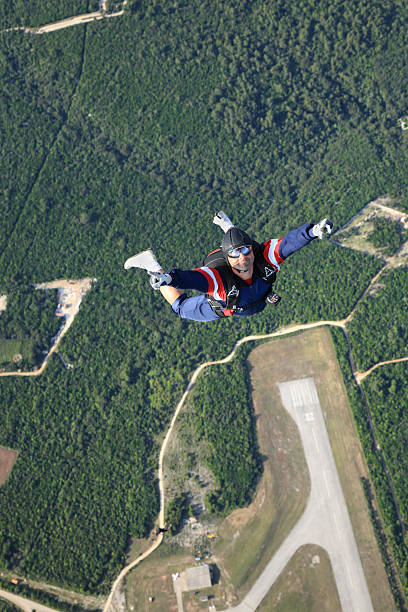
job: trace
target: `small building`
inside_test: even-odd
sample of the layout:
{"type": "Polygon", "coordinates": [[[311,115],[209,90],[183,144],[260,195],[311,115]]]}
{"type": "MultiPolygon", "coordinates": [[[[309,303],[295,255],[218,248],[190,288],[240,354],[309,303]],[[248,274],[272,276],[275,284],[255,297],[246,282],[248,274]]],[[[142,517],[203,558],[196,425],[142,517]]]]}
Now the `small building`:
{"type": "Polygon", "coordinates": [[[185,571],[187,590],[189,591],[207,588],[212,586],[211,575],[209,565],[203,564],[192,568],[187,568],[185,571]]]}

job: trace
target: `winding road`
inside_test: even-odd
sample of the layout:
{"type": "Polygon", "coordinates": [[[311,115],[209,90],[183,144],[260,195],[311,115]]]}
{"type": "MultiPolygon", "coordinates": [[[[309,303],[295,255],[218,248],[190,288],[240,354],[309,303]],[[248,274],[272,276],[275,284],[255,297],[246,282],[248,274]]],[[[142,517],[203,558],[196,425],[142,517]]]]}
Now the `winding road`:
{"type": "MultiPolygon", "coordinates": [[[[287,326],[268,334],[247,336],[238,340],[230,353],[223,359],[205,362],[196,368],[175,410],[166,435],[163,441],[159,456],[158,473],[160,496],[159,528],[165,528],[164,518],[165,506],[164,502],[165,496],[163,472],[163,462],[169,441],[179,414],[185,403],[188,396],[194,387],[198,377],[205,368],[230,362],[234,357],[239,347],[245,343],[284,336],[297,332],[323,326],[333,326],[342,328],[348,338],[346,325],[351,319],[358,305],[382,273],[389,267],[388,262],[372,280],[367,288],[360,297],[349,316],[341,320],[327,320],[287,326]]],[[[129,564],[123,568],[113,583],[111,590],[104,607],[104,612],[109,611],[116,590],[127,573],[135,567],[159,547],[163,539],[163,533],[159,533],[151,547],[129,564]]],[[[62,337],[66,333],[74,318],[73,316],[62,329],[56,342],[47,355],[40,369],[32,372],[10,373],[0,373],[0,376],[37,376],[43,372],[51,355],[56,349],[62,337]]],[[[382,362],[377,364],[365,372],[359,372],[355,370],[352,360],[351,361],[354,376],[358,384],[376,368],[386,364],[399,362],[408,360],[408,356],[401,358],[382,362]]],[[[243,611],[251,608],[242,608],[243,611]]],[[[241,610],[238,606],[237,610],[241,610]]]]}
{"type": "MultiPolygon", "coordinates": [[[[358,304],[383,272],[390,266],[388,262],[373,279],[367,289],[358,300],[353,310],[347,318],[339,321],[321,321],[285,327],[269,334],[255,336],[251,335],[238,340],[230,354],[221,360],[207,362],[200,365],[193,374],[182,397],[177,405],[167,433],[163,441],[159,457],[159,473],[160,503],[159,526],[164,528],[164,496],[163,461],[174,426],[181,410],[198,377],[205,368],[226,363],[232,360],[238,348],[244,343],[282,336],[324,325],[341,327],[347,336],[346,323],[351,319],[358,304]]],[[[97,20],[123,15],[127,0],[124,0],[121,11],[108,14],[105,12],[106,0],[101,2],[101,10],[93,13],[79,15],[35,28],[25,27],[8,28],[2,32],[19,30],[33,34],[41,34],[53,32],[61,29],[91,22],[97,20]]],[[[131,563],[124,567],[114,582],[110,593],[104,607],[104,612],[108,612],[117,588],[126,574],[158,548],[163,539],[163,533],[160,533],[151,547],[131,563]]],[[[65,324],[61,329],[55,342],[49,351],[39,369],[29,372],[1,372],[0,376],[37,376],[43,373],[51,355],[55,352],[62,338],[66,334],[74,319],[77,310],[73,316],[68,317],[65,324]]],[[[8,600],[21,608],[26,612],[31,612],[34,608],[40,612],[54,612],[52,609],[4,590],[0,590],[0,597],[8,600]]],[[[376,364],[365,372],[357,372],[352,364],[354,377],[359,386],[362,380],[377,368],[383,365],[400,362],[408,360],[408,356],[397,359],[385,361],[376,364]]],[[[235,610],[246,612],[250,610],[255,610],[259,595],[253,600],[256,584],[244,600],[235,610]]],[[[309,502],[308,506],[301,520],[288,537],[287,543],[292,535],[308,517],[309,502]]],[[[370,604],[366,602],[360,610],[371,610],[370,604]]],[[[266,569],[273,565],[275,556],[266,569]]],[[[272,583],[270,578],[268,582],[268,590],[272,583]]],[[[345,609],[353,609],[347,605],[345,609]]],[[[330,543],[325,543],[326,548],[330,543]]]]}

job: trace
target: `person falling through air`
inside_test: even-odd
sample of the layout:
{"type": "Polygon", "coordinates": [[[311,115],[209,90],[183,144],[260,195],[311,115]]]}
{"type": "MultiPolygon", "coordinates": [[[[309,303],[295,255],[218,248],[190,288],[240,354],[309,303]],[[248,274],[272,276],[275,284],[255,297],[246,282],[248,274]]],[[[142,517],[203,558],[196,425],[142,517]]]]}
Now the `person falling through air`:
{"type": "Polygon", "coordinates": [[[273,291],[273,284],[284,260],[316,238],[323,238],[324,234],[332,232],[333,224],[327,217],[316,224],[308,223],[288,232],[285,237],[260,243],[256,242],[244,231],[234,226],[225,213],[221,211],[215,215],[213,222],[222,228],[224,234],[221,245],[206,257],[202,267],[191,270],[172,269],[166,272],[158,262],[152,250],[148,249],[129,258],[125,263],[125,270],[134,267],[147,270],[152,288],[160,291],[175,313],[182,318],[201,322],[214,321],[220,318],[235,316],[249,316],[259,313],[269,304],[275,305],[279,303],[281,297],[273,291]],[[202,293],[198,296],[188,297],[184,290],[196,290],[202,293]]]}

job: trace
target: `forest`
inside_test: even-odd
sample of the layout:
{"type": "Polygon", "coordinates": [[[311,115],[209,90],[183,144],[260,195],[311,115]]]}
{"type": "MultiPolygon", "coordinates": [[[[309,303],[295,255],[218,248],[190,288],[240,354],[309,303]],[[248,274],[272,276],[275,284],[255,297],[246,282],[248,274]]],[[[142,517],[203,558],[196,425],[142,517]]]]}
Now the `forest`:
{"type": "Polygon", "coordinates": [[[369,241],[376,247],[382,249],[385,255],[393,255],[402,245],[408,238],[408,232],[402,229],[400,225],[393,220],[381,217],[376,217],[374,220],[374,228],[369,237],[369,241]]]}
{"type": "MultiPolygon", "coordinates": [[[[39,36],[5,28],[22,25],[36,25],[95,8],[92,1],[24,3],[20,0],[6,0],[0,7],[0,137],[2,150],[0,244],[0,294],[24,293],[33,283],[60,278],[97,277],[60,349],[74,368],[68,371],[54,355],[41,377],[28,379],[0,378],[0,444],[20,452],[7,482],[0,489],[0,567],[89,593],[105,593],[125,560],[129,537],[147,537],[158,514],[157,461],[161,440],[188,378],[200,362],[228,355],[237,339],[248,334],[270,332],[287,323],[345,318],[383,264],[379,259],[318,240],[285,262],[275,288],[282,296],[281,304],[245,321],[232,318],[203,326],[177,319],[157,293],[150,290],[146,274],[122,269],[126,257],[151,246],[164,268],[197,266],[222,237],[211,220],[220,208],[258,241],[283,236],[291,228],[329,216],[338,228],[369,201],[383,194],[400,199],[406,213],[408,134],[400,129],[398,118],[407,113],[408,65],[408,15],[403,0],[334,0],[330,3],[245,1],[212,3],[207,0],[132,0],[123,16],[39,36]]],[[[227,376],[236,377],[241,397],[249,397],[237,364],[220,377],[205,375],[194,398],[196,428],[214,447],[211,468],[219,486],[209,501],[218,512],[248,501],[259,472],[250,404],[235,420],[235,390],[219,412],[211,398],[227,376]],[[221,486],[236,464],[225,465],[221,444],[233,449],[238,440],[250,461],[243,492],[238,478],[224,494],[221,486]],[[221,417],[234,422],[218,439],[213,434],[221,417]]],[[[364,300],[350,326],[352,347],[362,368],[377,358],[400,356],[406,341],[406,304],[402,293],[406,270],[389,271],[377,295],[364,300]]],[[[30,307],[26,298],[0,316],[0,341],[25,339],[41,349],[58,321],[49,319],[48,301],[39,306],[40,291],[30,307]]],[[[384,513],[392,532],[394,517],[384,513]]]]}
{"type": "MultiPolygon", "coordinates": [[[[384,395],[389,390],[396,395],[397,381],[407,378],[408,368],[406,364],[395,364],[375,370],[362,384],[363,393],[359,389],[353,377],[348,353],[349,347],[345,335],[340,329],[332,328],[331,333],[345,384],[355,424],[359,435],[374,488],[376,503],[380,509],[381,521],[372,519],[392,592],[398,610],[404,610],[408,592],[408,558],[405,533],[406,517],[406,494],[403,488],[406,484],[405,460],[401,451],[406,429],[406,418],[398,408],[398,401],[404,402],[404,393],[389,412],[388,407],[389,397],[384,395]],[[379,523],[385,526],[383,530],[386,537],[387,547],[379,530],[379,523]],[[387,472],[391,475],[393,491],[390,489],[387,472]],[[375,429],[376,440],[375,444],[371,427],[375,429]],[[394,566],[397,565],[398,577],[395,576],[394,566]],[[392,379],[387,381],[387,375],[391,375],[392,379]],[[402,586],[402,592],[399,586],[399,581],[402,586]]],[[[368,495],[369,507],[372,515],[372,495],[370,483],[363,483],[364,490],[368,495]]]]}
{"type": "Polygon", "coordinates": [[[1,599],[0,600],[0,612],[17,612],[19,609],[11,603],[5,600],[1,599]]]}
{"type": "Polygon", "coordinates": [[[262,471],[262,464],[258,449],[254,424],[254,413],[249,389],[247,383],[249,376],[245,363],[242,358],[236,357],[231,364],[217,366],[206,371],[200,378],[190,400],[192,419],[197,441],[204,439],[208,448],[207,465],[215,477],[217,488],[208,493],[206,499],[206,507],[209,512],[225,515],[237,507],[242,507],[251,501],[255,486],[262,471]]]}
{"type": "Polygon", "coordinates": [[[360,303],[348,326],[356,362],[357,369],[362,371],[367,370],[376,363],[387,360],[406,356],[408,343],[408,297],[407,293],[408,269],[399,267],[385,271],[380,277],[377,286],[360,303]]]}
{"type": "Polygon", "coordinates": [[[41,364],[52,343],[52,339],[58,331],[62,320],[57,320],[54,315],[57,303],[56,290],[37,290],[32,287],[16,283],[8,285],[7,308],[0,316],[0,367],[7,371],[12,371],[17,369],[26,370],[32,369],[41,364]],[[12,358],[20,354],[20,359],[14,362],[12,358]]]}

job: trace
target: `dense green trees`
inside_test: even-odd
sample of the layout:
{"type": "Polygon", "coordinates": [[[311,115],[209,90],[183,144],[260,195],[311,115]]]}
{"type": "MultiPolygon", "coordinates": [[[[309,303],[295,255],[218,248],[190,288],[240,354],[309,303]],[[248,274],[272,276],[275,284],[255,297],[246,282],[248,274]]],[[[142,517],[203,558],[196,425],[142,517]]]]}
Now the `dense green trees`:
{"type": "Polygon", "coordinates": [[[214,474],[218,489],[209,493],[206,500],[209,512],[225,513],[249,503],[261,470],[261,461],[258,451],[254,423],[253,409],[248,384],[248,373],[243,359],[237,356],[231,364],[214,367],[203,374],[199,380],[190,401],[193,407],[192,419],[198,440],[204,439],[209,448],[207,462],[208,466],[214,474]]]}
{"type": "Polygon", "coordinates": [[[55,290],[36,290],[32,287],[21,286],[15,283],[2,289],[7,292],[7,307],[0,317],[0,365],[9,372],[18,368],[23,370],[32,369],[44,360],[44,351],[48,352],[52,339],[58,331],[62,320],[57,320],[54,315],[56,309],[57,301],[55,290]],[[16,353],[21,354],[22,358],[15,364],[12,359],[16,353]]]}
{"type": "Polygon", "coordinates": [[[165,518],[165,524],[168,531],[170,535],[175,535],[180,527],[181,520],[184,514],[187,510],[187,504],[185,496],[182,494],[178,494],[172,499],[168,503],[166,507],[165,518]]]}
{"type": "Polygon", "coordinates": [[[0,600],[0,612],[16,612],[20,609],[11,603],[5,600],[1,599],[0,600]]]}
{"type": "Polygon", "coordinates": [[[406,289],[408,280],[408,267],[399,267],[390,270],[381,275],[378,281],[378,286],[372,290],[368,296],[360,303],[348,327],[356,360],[357,368],[363,372],[376,363],[394,358],[405,356],[407,351],[408,335],[407,321],[408,317],[408,298],[406,289]]]}
{"type": "MultiPolygon", "coordinates": [[[[0,490],[1,565],[87,591],[105,591],[123,561],[129,535],[146,536],[158,512],[156,473],[159,442],[190,372],[202,361],[227,354],[240,335],[270,331],[289,322],[345,317],[381,264],[375,259],[317,241],[284,263],[277,288],[283,296],[281,307],[245,321],[233,319],[204,326],[177,320],[160,296],[150,291],[144,274],[123,271],[123,261],[132,253],[152,245],[164,266],[195,267],[222,236],[210,221],[215,211],[224,207],[233,220],[260,240],[280,236],[295,225],[330,215],[338,227],[370,199],[385,193],[401,197],[407,190],[407,134],[399,129],[397,118],[406,112],[407,69],[407,15],[403,1],[278,2],[217,3],[193,0],[129,2],[125,16],[40,36],[11,32],[0,32],[0,114],[2,151],[0,245],[1,288],[26,287],[31,283],[59,278],[97,277],[60,349],[75,369],[67,371],[55,356],[39,380],[0,380],[0,444],[21,451],[9,479],[0,490]]],[[[199,385],[204,391],[193,400],[207,411],[208,422],[200,428],[220,458],[221,442],[231,448],[231,463],[214,460],[211,466],[221,484],[232,475],[235,445],[251,458],[254,433],[248,411],[238,412],[235,429],[226,426],[217,442],[214,424],[218,418],[232,419],[236,403],[217,413],[208,374],[199,385]]],[[[6,26],[24,24],[29,11],[31,25],[94,8],[93,2],[41,3],[41,8],[16,2],[2,3],[0,15],[6,26]]],[[[215,500],[224,510],[247,499],[260,467],[251,459],[253,470],[240,471],[247,492],[240,496],[241,476],[215,500]]],[[[365,353],[367,317],[351,330],[353,346],[365,353]]],[[[391,298],[397,326],[404,315],[401,301],[391,298]]],[[[241,396],[244,374],[230,367],[241,396]]],[[[10,315],[23,322],[22,312],[10,315]]],[[[13,338],[4,326],[4,337],[13,338]]]]}
{"type": "MultiPolygon", "coordinates": [[[[406,404],[406,384],[408,369],[404,363],[385,366],[374,371],[363,383],[364,396],[360,391],[352,375],[349,359],[349,348],[342,330],[332,328],[332,335],[346,386],[351,407],[375,490],[375,495],[388,543],[397,566],[398,573],[406,599],[408,591],[408,561],[404,530],[407,523],[406,471],[406,419],[403,408],[406,404]],[[375,443],[371,427],[375,432],[377,445],[375,443]],[[391,479],[393,491],[389,488],[391,479]]],[[[387,557],[388,553],[381,539],[381,551],[386,556],[385,567],[398,609],[404,609],[400,602],[405,598],[399,591],[398,582],[393,572],[393,564],[387,557]]],[[[374,527],[378,533],[377,517],[372,517],[375,521],[374,527]]],[[[370,511],[372,512],[370,492],[370,511]]]]}
{"type": "Polygon", "coordinates": [[[372,244],[377,247],[383,249],[384,254],[389,255],[393,255],[408,238],[408,232],[404,231],[402,227],[399,224],[392,220],[381,217],[376,217],[374,220],[374,230],[369,234],[369,239],[372,244]]]}

